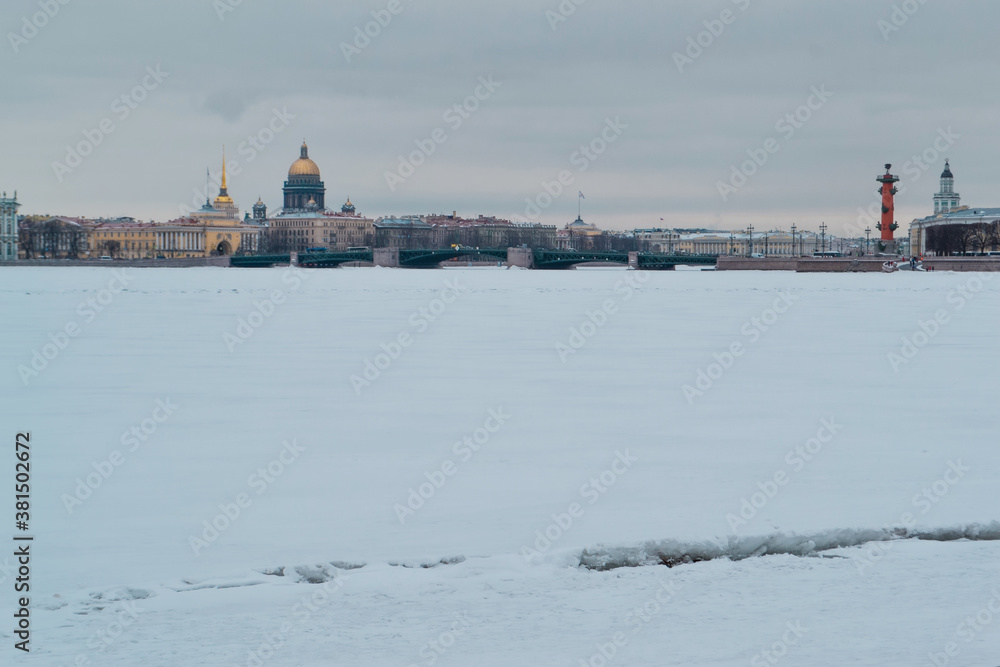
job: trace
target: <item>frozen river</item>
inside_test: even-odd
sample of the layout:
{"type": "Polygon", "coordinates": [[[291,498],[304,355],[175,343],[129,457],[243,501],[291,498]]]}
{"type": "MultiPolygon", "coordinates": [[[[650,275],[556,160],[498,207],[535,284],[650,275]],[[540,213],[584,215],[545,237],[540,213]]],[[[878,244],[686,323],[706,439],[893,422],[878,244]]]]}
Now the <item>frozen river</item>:
{"type": "MultiPolygon", "coordinates": [[[[1000,281],[974,274],[926,273],[884,275],[703,272],[448,270],[42,269],[0,268],[2,403],[11,455],[5,478],[12,487],[14,433],[32,432],[33,660],[46,665],[726,665],[995,665],[1000,655],[1000,457],[997,410],[1000,281]]],[[[0,611],[13,613],[12,558],[0,559],[0,611]]],[[[15,656],[9,623],[0,629],[4,665],[15,656]]]]}

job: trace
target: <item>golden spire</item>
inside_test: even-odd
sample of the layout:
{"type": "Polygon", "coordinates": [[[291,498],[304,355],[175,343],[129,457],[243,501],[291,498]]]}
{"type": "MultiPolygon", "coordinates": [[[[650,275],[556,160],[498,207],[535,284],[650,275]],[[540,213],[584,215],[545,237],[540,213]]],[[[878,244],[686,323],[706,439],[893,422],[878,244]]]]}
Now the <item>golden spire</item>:
{"type": "Polygon", "coordinates": [[[225,156],[225,147],[223,147],[223,164],[221,185],[219,194],[215,199],[213,204],[215,208],[220,209],[231,207],[235,204],[232,199],[228,194],[227,181],[226,161],[225,156]]]}
{"type": "Polygon", "coordinates": [[[227,180],[226,167],[225,150],[225,146],[223,146],[223,162],[222,177],[221,188],[224,193],[227,189],[227,180]]]}

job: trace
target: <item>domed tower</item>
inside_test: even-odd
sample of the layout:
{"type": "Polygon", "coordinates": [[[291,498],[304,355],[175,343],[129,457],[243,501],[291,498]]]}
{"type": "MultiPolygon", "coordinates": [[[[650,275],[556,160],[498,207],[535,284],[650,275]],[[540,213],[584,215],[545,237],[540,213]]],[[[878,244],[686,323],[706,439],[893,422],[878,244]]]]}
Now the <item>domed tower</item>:
{"type": "Polygon", "coordinates": [[[253,219],[256,223],[261,224],[267,219],[267,207],[259,196],[258,202],[253,207],[253,219]]]}
{"type": "Polygon", "coordinates": [[[288,179],[284,185],[284,210],[289,211],[304,211],[310,208],[310,201],[314,202],[315,210],[325,211],[325,187],[320,177],[320,170],[316,163],[309,158],[307,144],[303,142],[300,152],[300,158],[291,165],[288,174],[288,179]]]}
{"type": "Polygon", "coordinates": [[[934,215],[947,213],[956,209],[960,206],[960,195],[954,192],[954,177],[950,167],[950,162],[946,160],[945,168],[941,176],[940,192],[934,195],[934,215]]]}
{"type": "Polygon", "coordinates": [[[341,210],[344,214],[350,215],[354,215],[356,212],[355,206],[351,202],[349,197],[347,201],[343,206],[341,210]]]}

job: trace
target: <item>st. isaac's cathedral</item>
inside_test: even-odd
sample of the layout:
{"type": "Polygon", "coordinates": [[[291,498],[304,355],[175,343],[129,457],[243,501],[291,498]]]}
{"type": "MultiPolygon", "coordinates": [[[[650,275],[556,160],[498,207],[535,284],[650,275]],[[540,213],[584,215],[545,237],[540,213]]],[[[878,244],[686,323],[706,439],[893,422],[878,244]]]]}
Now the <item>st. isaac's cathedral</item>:
{"type": "Polygon", "coordinates": [[[284,185],[284,211],[303,210],[325,210],[325,186],[320,177],[320,171],[318,166],[308,155],[308,145],[304,142],[300,150],[300,157],[291,166],[288,172],[288,179],[284,185]]]}
{"type": "Polygon", "coordinates": [[[253,223],[267,225],[268,247],[272,250],[304,252],[312,248],[322,248],[342,250],[350,247],[371,246],[374,238],[373,220],[359,216],[349,198],[339,212],[326,210],[325,199],[326,190],[318,165],[309,157],[307,144],[303,142],[300,151],[300,157],[291,165],[283,188],[284,200],[283,210],[272,217],[267,217],[266,208],[260,200],[254,207],[253,223]]]}

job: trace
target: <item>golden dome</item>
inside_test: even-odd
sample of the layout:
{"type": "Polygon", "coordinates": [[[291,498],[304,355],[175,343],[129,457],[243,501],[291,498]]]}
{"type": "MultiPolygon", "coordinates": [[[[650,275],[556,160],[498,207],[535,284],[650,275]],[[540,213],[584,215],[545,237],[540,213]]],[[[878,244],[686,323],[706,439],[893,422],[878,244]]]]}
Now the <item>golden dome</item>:
{"type": "Polygon", "coordinates": [[[320,176],[320,171],[315,162],[308,158],[300,158],[289,168],[289,176],[298,176],[307,175],[320,176]]]}
{"type": "Polygon", "coordinates": [[[288,172],[289,177],[296,176],[320,176],[320,171],[318,165],[308,157],[308,149],[307,144],[303,142],[300,153],[300,158],[293,163],[288,172]]]}

